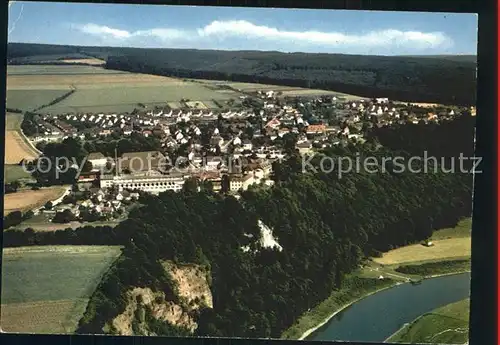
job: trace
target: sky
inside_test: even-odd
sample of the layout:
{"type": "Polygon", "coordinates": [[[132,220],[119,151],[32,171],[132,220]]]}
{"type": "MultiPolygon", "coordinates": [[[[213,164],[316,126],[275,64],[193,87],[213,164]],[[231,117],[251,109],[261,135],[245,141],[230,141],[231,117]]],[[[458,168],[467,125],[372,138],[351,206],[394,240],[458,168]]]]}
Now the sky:
{"type": "Polygon", "coordinates": [[[477,54],[477,14],[364,11],[223,7],[167,6],[124,4],[102,4],[23,2],[9,2],[8,42],[15,42],[97,46],[239,50],[267,50],[287,52],[339,53],[346,54],[388,55],[477,54]]]}

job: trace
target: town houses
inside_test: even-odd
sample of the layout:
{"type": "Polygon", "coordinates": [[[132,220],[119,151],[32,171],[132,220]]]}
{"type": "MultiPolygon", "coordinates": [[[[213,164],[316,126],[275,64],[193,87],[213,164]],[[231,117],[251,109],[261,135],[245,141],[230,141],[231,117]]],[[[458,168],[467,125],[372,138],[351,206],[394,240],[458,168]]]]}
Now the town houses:
{"type": "Polygon", "coordinates": [[[35,116],[38,133],[33,141],[60,141],[70,137],[81,139],[91,147],[101,147],[91,143],[116,142],[120,140],[142,141],[153,150],[134,149],[134,145],[129,145],[129,151],[107,157],[101,151],[90,151],[87,159],[92,165],[92,170],[79,178],[78,183],[95,183],[100,189],[115,188],[121,190],[149,192],[155,194],[166,191],[181,191],[186,180],[192,178],[211,183],[214,191],[236,193],[253,185],[267,186],[271,184],[273,162],[285,159],[292,149],[301,155],[308,155],[333,145],[364,142],[366,130],[375,126],[389,126],[399,123],[437,122],[458,115],[462,110],[455,108],[438,107],[431,109],[411,104],[391,101],[387,98],[366,99],[329,96],[288,97],[280,96],[280,92],[270,90],[247,95],[241,98],[243,106],[225,109],[172,109],[166,106],[147,110],[136,110],[131,113],[84,113],[35,116]]]}

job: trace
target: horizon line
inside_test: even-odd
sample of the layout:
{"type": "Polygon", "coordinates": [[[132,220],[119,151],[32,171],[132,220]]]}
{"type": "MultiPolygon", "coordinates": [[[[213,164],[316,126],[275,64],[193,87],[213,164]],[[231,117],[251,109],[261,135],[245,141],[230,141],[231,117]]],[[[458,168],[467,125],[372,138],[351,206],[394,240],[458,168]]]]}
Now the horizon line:
{"type": "Polygon", "coordinates": [[[448,53],[438,54],[435,53],[431,54],[399,54],[393,55],[373,54],[351,53],[337,53],[315,52],[293,51],[266,50],[252,49],[242,50],[244,49],[213,49],[185,48],[159,47],[147,47],[125,46],[92,45],[63,44],[55,43],[43,43],[21,42],[11,42],[7,41],[7,44],[21,44],[32,45],[61,46],[83,48],[102,48],[125,49],[150,49],[161,50],[161,49],[178,50],[213,51],[230,52],[264,52],[286,54],[306,54],[329,55],[341,55],[364,56],[398,57],[436,57],[472,56],[477,57],[477,53],[458,53],[452,54],[448,53]]]}

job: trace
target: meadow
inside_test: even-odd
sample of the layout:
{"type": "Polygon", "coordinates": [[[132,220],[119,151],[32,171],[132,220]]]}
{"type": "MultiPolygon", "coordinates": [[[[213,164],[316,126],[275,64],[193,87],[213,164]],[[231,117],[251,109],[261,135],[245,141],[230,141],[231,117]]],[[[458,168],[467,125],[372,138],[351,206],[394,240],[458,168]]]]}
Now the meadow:
{"type": "Polygon", "coordinates": [[[15,109],[19,109],[25,111],[33,111],[38,108],[49,103],[55,99],[65,94],[70,91],[69,86],[65,88],[53,89],[29,90],[7,90],[7,96],[6,101],[7,107],[15,109]]]}
{"type": "Polygon", "coordinates": [[[69,97],[58,103],[52,106],[45,108],[43,112],[52,113],[79,112],[84,112],[131,111],[141,103],[148,105],[165,105],[169,102],[175,102],[183,98],[194,100],[201,100],[215,98],[222,100],[231,99],[231,94],[220,93],[207,89],[201,85],[193,84],[188,84],[166,83],[167,84],[148,86],[150,85],[137,86],[137,84],[125,85],[117,85],[109,87],[81,89],[77,85],[77,91],[69,97]]]}
{"type": "Polygon", "coordinates": [[[471,238],[455,238],[433,241],[434,246],[428,247],[421,244],[417,244],[403,247],[393,250],[383,254],[382,258],[374,258],[373,261],[383,265],[390,265],[414,262],[420,262],[428,260],[441,260],[455,258],[466,257],[471,255],[471,238]]]}
{"type": "Polygon", "coordinates": [[[149,106],[161,106],[168,105],[174,109],[182,108],[180,101],[184,99],[191,108],[196,109],[219,108],[212,100],[219,101],[225,108],[225,103],[231,99],[236,100],[246,92],[264,91],[271,90],[282,92],[282,96],[312,96],[331,95],[353,99],[361,98],[331,91],[308,89],[293,87],[248,83],[206,80],[190,80],[145,74],[141,74],[110,70],[95,66],[63,65],[21,65],[23,66],[8,66],[7,89],[7,103],[9,107],[25,110],[32,110],[46,104],[67,92],[71,88],[75,88],[76,92],[59,102],[43,109],[43,113],[54,114],[84,112],[130,112],[137,108],[139,103],[149,106]]]}
{"type": "Polygon", "coordinates": [[[121,252],[120,247],[94,246],[44,246],[42,247],[32,247],[10,248],[4,249],[3,258],[2,276],[1,317],[2,330],[8,332],[37,333],[70,333],[74,331],[80,318],[85,310],[88,300],[103,275],[121,252]]]}
{"type": "Polygon", "coordinates": [[[404,327],[386,341],[390,343],[422,343],[445,344],[462,344],[466,343],[468,339],[469,319],[469,313],[470,299],[464,299],[464,300],[444,306],[421,316],[408,325],[404,327]]]}
{"type": "Polygon", "coordinates": [[[6,112],[6,130],[20,130],[22,121],[23,121],[23,116],[22,114],[6,112]]]}
{"type": "Polygon", "coordinates": [[[383,254],[382,258],[374,258],[373,262],[384,265],[394,265],[412,262],[420,262],[442,260],[458,258],[470,257],[471,253],[471,230],[472,222],[471,217],[463,220],[453,228],[442,229],[434,232],[431,238],[433,246],[429,247],[419,244],[411,245],[395,249],[383,254]]]}
{"type": "Polygon", "coordinates": [[[37,190],[27,190],[19,191],[15,193],[7,194],[4,197],[4,215],[14,211],[20,211],[25,212],[42,206],[49,201],[55,200],[62,196],[66,192],[66,187],[58,186],[50,187],[37,190]]]}
{"type": "Polygon", "coordinates": [[[180,107],[179,101],[186,99],[193,108],[204,109],[213,107],[212,99],[223,101],[231,99],[237,99],[241,94],[231,90],[220,90],[201,83],[186,81],[176,78],[109,70],[100,67],[71,65],[24,65],[22,66],[9,66],[7,81],[8,99],[7,103],[9,107],[24,110],[31,110],[46,104],[67,92],[71,88],[75,88],[76,92],[59,102],[43,109],[43,113],[54,114],[77,112],[130,112],[138,107],[138,102],[150,106],[159,106],[171,104],[176,108],[180,107]]]}
{"type": "Polygon", "coordinates": [[[30,174],[24,170],[22,166],[18,165],[4,165],[4,183],[8,183],[22,179],[31,179],[31,174],[30,174]]]}

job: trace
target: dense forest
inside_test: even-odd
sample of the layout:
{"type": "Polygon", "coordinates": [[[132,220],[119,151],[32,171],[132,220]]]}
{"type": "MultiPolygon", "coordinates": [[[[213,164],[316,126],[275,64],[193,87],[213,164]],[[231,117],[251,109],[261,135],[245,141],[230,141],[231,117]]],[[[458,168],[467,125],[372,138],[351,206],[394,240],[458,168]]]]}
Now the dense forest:
{"type": "Polygon", "coordinates": [[[63,46],[12,43],[8,45],[8,64],[21,64],[44,63],[51,58],[57,64],[58,57],[93,56],[107,61],[105,68],[186,78],[227,80],[326,89],[368,97],[386,97],[397,100],[469,105],[475,104],[476,74],[476,62],[474,56],[455,58],[447,56],[437,57],[397,56],[393,57],[333,54],[289,53],[254,51],[227,51],[180,49],[152,49],[63,46]]]}

